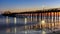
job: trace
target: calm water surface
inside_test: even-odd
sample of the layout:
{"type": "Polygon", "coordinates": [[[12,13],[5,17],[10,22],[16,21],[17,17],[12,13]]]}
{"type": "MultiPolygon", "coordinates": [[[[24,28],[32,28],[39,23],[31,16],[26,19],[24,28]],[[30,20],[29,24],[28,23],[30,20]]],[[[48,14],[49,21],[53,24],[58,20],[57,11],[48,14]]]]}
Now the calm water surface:
{"type": "MultiPolygon", "coordinates": [[[[8,17],[7,15],[5,18],[4,16],[0,16],[0,34],[46,34],[53,31],[52,30],[44,29],[41,30],[41,29],[37,30],[36,29],[29,29],[27,28],[27,29],[24,28],[29,27],[28,24],[31,25],[33,23],[33,24],[37,24],[38,22],[37,22],[37,19],[34,17],[33,20],[30,17],[27,17],[27,18],[16,18],[16,17],[8,17]],[[10,27],[9,27],[10,24],[10,27]]],[[[40,19],[40,18],[39,18],[40,19]]],[[[40,21],[40,20],[39,21],[40,21]]]]}

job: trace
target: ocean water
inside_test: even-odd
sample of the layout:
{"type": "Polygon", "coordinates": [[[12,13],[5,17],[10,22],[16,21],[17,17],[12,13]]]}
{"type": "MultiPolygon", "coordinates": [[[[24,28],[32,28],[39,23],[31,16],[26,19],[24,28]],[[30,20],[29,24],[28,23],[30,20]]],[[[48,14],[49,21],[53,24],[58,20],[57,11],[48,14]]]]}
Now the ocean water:
{"type": "MultiPolygon", "coordinates": [[[[39,18],[39,21],[38,23],[37,21],[38,21],[36,17],[33,17],[33,20],[32,17],[26,17],[20,18],[22,17],[18,18],[20,17],[14,17],[4,16],[0,15],[0,34],[45,34],[50,33],[55,30],[52,29],[54,28],[50,29],[52,30],[45,28],[38,29],[28,28],[31,27],[32,24],[32,26],[38,24],[39,24],[40,21],[41,24],[41,20],[40,19],[42,18],[39,18]]],[[[60,26],[59,24],[58,27],[56,26],[58,28],[60,26]]],[[[56,30],[59,30],[60,28],[58,29],[56,30]]],[[[46,20],[46,18],[44,19],[46,20]]],[[[46,22],[47,21],[45,21],[45,22],[46,22]]]]}

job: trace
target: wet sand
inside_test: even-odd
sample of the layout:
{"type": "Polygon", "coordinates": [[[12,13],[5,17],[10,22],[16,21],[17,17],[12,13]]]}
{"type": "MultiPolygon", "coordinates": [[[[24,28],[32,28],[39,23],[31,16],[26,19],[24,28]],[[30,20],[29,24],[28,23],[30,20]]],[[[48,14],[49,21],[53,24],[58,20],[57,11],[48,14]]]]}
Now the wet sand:
{"type": "Polygon", "coordinates": [[[54,31],[51,33],[46,33],[49,34],[60,34],[60,30],[58,31],[54,31]]]}

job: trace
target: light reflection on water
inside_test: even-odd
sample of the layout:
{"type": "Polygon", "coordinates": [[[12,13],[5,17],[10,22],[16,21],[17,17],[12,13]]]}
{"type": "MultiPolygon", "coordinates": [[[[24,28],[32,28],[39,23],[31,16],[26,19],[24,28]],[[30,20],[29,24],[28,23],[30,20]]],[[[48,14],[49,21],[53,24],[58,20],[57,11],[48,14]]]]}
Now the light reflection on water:
{"type": "Polygon", "coordinates": [[[44,31],[42,31],[42,34],[46,34],[46,32],[44,31]]]}
{"type": "Polygon", "coordinates": [[[18,34],[16,33],[23,34],[46,34],[46,31],[42,30],[38,31],[32,30],[23,30],[21,31],[17,28],[19,27],[17,27],[10,29],[9,28],[4,32],[7,34],[7,33],[11,33],[18,34]]]}
{"type": "Polygon", "coordinates": [[[14,17],[14,24],[16,24],[16,17],[14,17]]]}
{"type": "Polygon", "coordinates": [[[6,29],[1,32],[0,33],[4,34],[2,33],[6,34],[10,33],[15,34],[45,34],[47,33],[43,30],[38,31],[32,30],[21,30],[23,31],[19,30],[22,28],[19,29],[19,27],[13,27],[15,28],[10,28],[6,29]]]}
{"type": "MultiPolygon", "coordinates": [[[[5,29],[0,30],[0,33],[3,33],[3,32],[5,33],[8,34],[8,33],[12,33],[12,34],[46,34],[49,30],[48,31],[47,30],[45,31],[45,30],[40,30],[38,31],[36,29],[32,29],[33,28],[27,29],[27,28],[32,27],[32,25],[28,26],[25,25],[25,26],[19,26],[18,28],[17,26],[9,28],[8,27],[5,29]]],[[[4,23],[9,24],[9,23],[14,23],[14,24],[18,23],[18,24],[26,24],[30,22],[31,23],[32,22],[33,23],[34,22],[35,23],[38,20],[35,18],[33,19],[33,21],[32,21],[32,17],[31,18],[16,18],[15,16],[13,19],[12,17],[8,17],[8,16],[6,18],[3,19],[4,21],[1,22],[3,25],[4,23]],[[3,22],[3,23],[2,22],[3,22]]],[[[43,28],[42,28],[43,29],[45,28],[45,25],[44,24],[42,25],[43,28]]],[[[56,23],[57,26],[55,26],[55,27],[60,26],[60,25],[58,25],[58,23],[56,23]]],[[[54,27],[54,23],[52,23],[52,27],[54,27]]],[[[38,21],[41,23],[41,20],[38,21]]],[[[45,23],[50,25],[49,23],[45,23]]],[[[54,28],[52,28],[52,31],[54,28]]],[[[1,17],[0,19],[2,19],[1,17]]],[[[44,23],[44,21],[42,21],[44,23]]],[[[52,20],[53,21],[53,20],[52,20]]],[[[45,22],[46,22],[46,21],[45,22]]],[[[60,24],[60,23],[59,23],[60,24]]],[[[51,26],[50,26],[51,27],[51,26]]]]}

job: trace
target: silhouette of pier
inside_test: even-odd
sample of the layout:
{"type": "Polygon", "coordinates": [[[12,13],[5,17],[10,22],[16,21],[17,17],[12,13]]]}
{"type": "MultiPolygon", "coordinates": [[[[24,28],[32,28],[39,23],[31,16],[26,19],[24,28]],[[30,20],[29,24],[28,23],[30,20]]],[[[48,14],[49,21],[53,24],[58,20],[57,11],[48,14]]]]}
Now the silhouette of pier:
{"type": "MultiPolygon", "coordinates": [[[[33,21],[34,16],[35,16],[37,23],[38,24],[29,25],[24,28],[27,29],[27,28],[30,29],[36,29],[34,28],[38,29],[42,29],[46,28],[54,30],[56,27],[57,29],[57,25],[59,25],[60,27],[60,10],[57,8],[54,9],[42,10],[31,11],[25,12],[13,13],[8,12],[10,13],[7,12],[5,15],[5,13],[1,15],[7,16],[11,16],[15,18],[15,23],[16,25],[16,20],[17,14],[19,16],[23,15],[21,16],[26,16],[26,17],[30,16],[31,17],[31,21],[33,21]]],[[[27,21],[27,20],[25,17],[25,25],[27,21]]]]}

